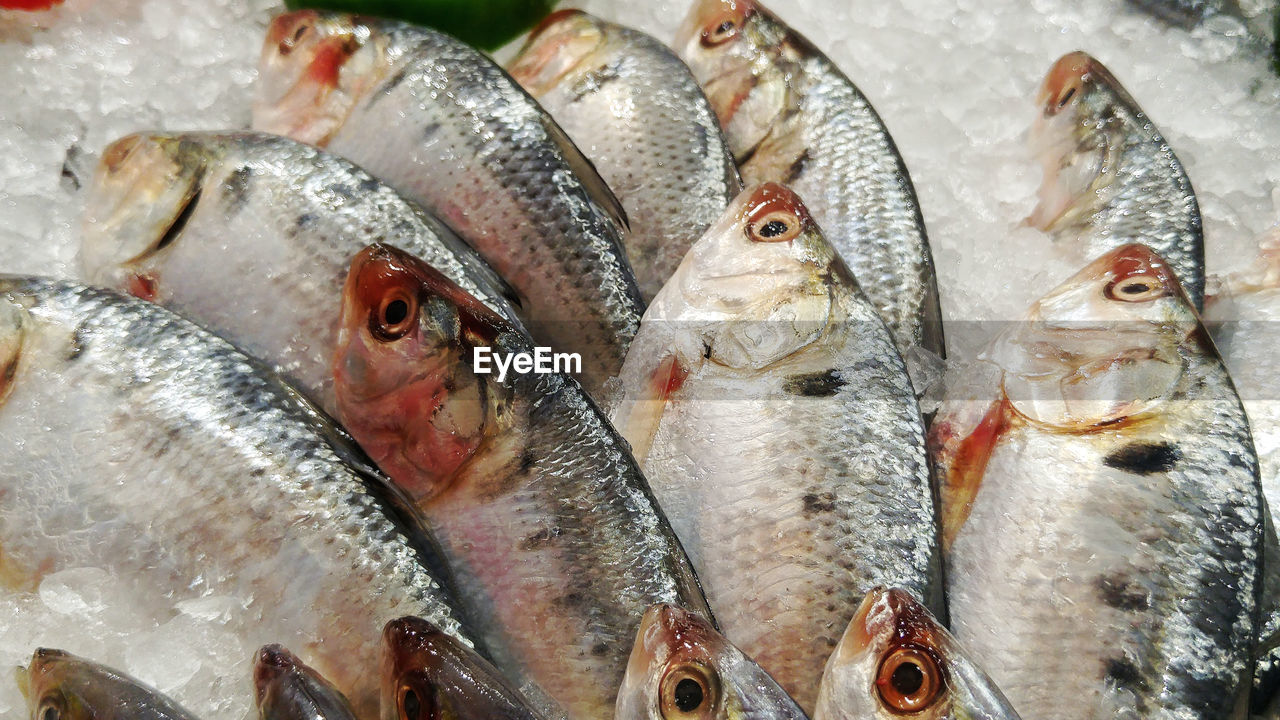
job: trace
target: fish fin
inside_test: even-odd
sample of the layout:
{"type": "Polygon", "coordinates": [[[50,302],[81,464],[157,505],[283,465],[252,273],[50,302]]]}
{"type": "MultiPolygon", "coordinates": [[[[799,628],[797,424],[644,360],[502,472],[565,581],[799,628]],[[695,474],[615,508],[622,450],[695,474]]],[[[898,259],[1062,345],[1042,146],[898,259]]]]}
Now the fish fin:
{"type": "Polygon", "coordinates": [[[978,422],[967,429],[953,417],[938,419],[930,430],[929,445],[939,471],[939,492],[943,551],[947,553],[967,520],[979,490],[992,453],[1011,417],[1011,410],[1007,399],[1002,397],[988,406],[978,422]]]}
{"type": "Polygon", "coordinates": [[[615,420],[617,428],[630,445],[633,457],[642,467],[646,458],[670,397],[679,390],[689,373],[687,365],[673,352],[665,355],[643,381],[644,385],[637,392],[638,397],[630,403],[620,406],[615,420]]]}
{"type": "Polygon", "coordinates": [[[614,223],[620,234],[627,234],[630,229],[626,213],[621,203],[599,174],[593,163],[577,147],[560,126],[548,117],[545,128],[549,136],[559,147],[571,169],[581,182],[587,194],[597,207],[614,223]]]}

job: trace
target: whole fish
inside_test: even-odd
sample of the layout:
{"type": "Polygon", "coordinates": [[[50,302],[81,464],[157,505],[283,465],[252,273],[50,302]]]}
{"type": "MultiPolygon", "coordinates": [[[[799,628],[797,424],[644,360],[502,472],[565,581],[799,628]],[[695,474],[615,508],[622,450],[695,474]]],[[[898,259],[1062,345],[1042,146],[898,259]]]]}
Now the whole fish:
{"type": "Polygon", "coordinates": [[[81,259],[84,276],[93,284],[115,288],[164,305],[235,343],[243,351],[266,362],[329,411],[334,412],[330,366],[336,342],[342,288],[352,258],[370,243],[389,239],[422,258],[508,319],[515,319],[501,282],[476,254],[443,225],[345,159],[285,138],[257,132],[130,135],[107,147],[88,194],[81,259]]]}
{"type": "Polygon", "coordinates": [[[156,690],[120,672],[61,650],[40,648],[35,651],[28,668],[18,668],[18,682],[28,702],[30,720],[195,720],[196,716],[156,690]]]}
{"type": "Polygon", "coordinates": [[[253,127],[320,145],[359,164],[439,217],[482,255],[518,291],[525,321],[537,340],[560,351],[580,353],[584,386],[593,393],[618,372],[644,307],[623,249],[626,218],[615,197],[559,126],[501,68],[475,49],[436,31],[388,21],[301,10],[279,16],[271,24],[262,56],[253,127]]]}
{"type": "Polygon", "coordinates": [[[724,720],[807,720],[805,713],[765,671],[726,639],[706,619],[676,606],[661,604],[647,610],[638,631],[618,698],[614,720],[677,720],[681,718],[700,718],[724,720]]]}
{"type": "Polygon", "coordinates": [[[912,589],[942,613],[942,579],[924,427],[909,377],[891,336],[798,197],[784,186],[768,183],[745,190],[706,235],[696,243],[647,312],[621,377],[624,395],[614,416],[687,550],[725,634],[770,673],[806,709],[812,708],[822,667],[866,590],[890,582],[912,589]]]}
{"type": "Polygon", "coordinates": [[[755,0],[696,0],[678,34],[674,45],[700,81],[718,117],[747,184],[771,181],[787,185],[799,193],[893,334],[904,357],[915,363],[915,347],[942,358],[945,354],[940,307],[932,257],[917,199],[908,172],[883,122],[857,87],[821,52],[755,0]]]}
{"type": "Polygon", "coordinates": [[[535,351],[523,335],[424,263],[390,246],[372,246],[355,259],[347,281],[335,371],[337,399],[344,424],[414,502],[433,528],[492,659],[535,703],[549,695],[573,718],[601,718],[612,709],[634,629],[646,607],[657,602],[670,602],[709,613],[686,557],[622,439],[574,380],[560,373],[483,367],[490,359],[532,357],[535,351]]]}
{"type": "MultiPolygon", "coordinates": [[[[98,568],[143,588],[130,611],[162,621],[172,616],[175,599],[229,598],[238,609],[219,627],[253,647],[276,638],[307,650],[316,668],[334,681],[363,716],[371,717],[377,704],[376,634],[387,620],[410,609],[462,637],[466,635],[440,581],[427,569],[433,550],[398,509],[406,502],[392,493],[331,421],[227,343],[156,305],[113,292],[35,278],[1,277],[0,286],[0,542],[5,566],[0,581],[8,591],[34,591],[43,577],[67,568],[98,568]]],[[[242,663],[216,670],[240,686],[248,672],[242,663]]],[[[0,624],[25,622],[19,617],[0,617],[0,624]]]]}
{"type": "Polygon", "coordinates": [[[562,10],[546,18],[508,67],[513,77],[545,107],[589,158],[625,207],[631,231],[626,237],[626,249],[644,299],[651,300],[677,266],[689,247],[720,215],[741,189],[741,180],[714,113],[690,71],[673,52],[652,36],[596,18],[578,10],[562,10]]]}
{"type": "Polygon", "coordinates": [[[253,673],[256,703],[260,720],[355,720],[355,715],[348,700],[331,684],[317,672],[303,663],[281,645],[269,645],[261,648],[257,655],[253,673]]]}
{"type": "Polygon", "coordinates": [[[946,400],[931,429],[931,444],[939,474],[952,632],[985,666],[1022,715],[1037,718],[1243,718],[1250,685],[1253,638],[1258,626],[1263,509],[1257,462],[1245,415],[1225,369],[1170,265],[1145,246],[1133,244],[1106,253],[1043,298],[985,352],[997,389],[984,398],[946,400]]]}
{"type": "Polygon", "coordinates": [[[1047,74],[1036,99],[1042,111],[1032,129],[1031,142],[1044,168],[1039,202],[1028,221],[1080,254],[1082,261],[1091,260],[1127,243],[1138,242],[1149,246],[1167,261],[1196,308],[1202,308],[1204,291],[1204,252],[1200,212],[1192,186],[1177,156],[1137,103],[1102,64],[1082,51],[1060,57],[1047,74]]]}
{"type": "Polygon", "coordinates": [[[867,593],[825,668],[813,720],[892,720],[906,716],[923,720],[1018,720],[1018,715],[988,676],[977,666],[936,618],[907,592],[894,588],[876,587],[867,593]]]}
{"type": "Polygon", "coordinates": [[[381,720],[432,720],[438,718],[452,718],[458,720],[542,720],[549,716],[536,709],[490,664],[472,650],[427,621],[412,616],[390,621],[383,631],[382,688],[381,720]]]}

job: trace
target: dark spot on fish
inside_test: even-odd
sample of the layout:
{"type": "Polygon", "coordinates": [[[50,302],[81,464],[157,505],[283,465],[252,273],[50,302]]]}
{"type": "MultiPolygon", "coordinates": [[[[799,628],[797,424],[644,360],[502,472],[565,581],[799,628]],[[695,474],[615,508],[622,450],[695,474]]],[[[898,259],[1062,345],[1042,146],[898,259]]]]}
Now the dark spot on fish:
{"type": "Polygon", "coordinates": [[[381,96],[389,94],[400,84],[406,79],[409,68],[409,66],[406,66],[386,81],[381,88],[381,93],[376,94],[370,99],[370,103],[381,96]]]}
{"type": "Polygon", "coordinates": [[[252,469],[249,473],[250,477],[257,478],[263,477],[266,473],[266,469],[261,467],[257,467],[252,469]]]}
{"type": "Polygon", "coordinates": [[[69,343],[68,351],[65,357],[66,361],[74,361],[81,357],[86,347],[89,334],[87,329],[85,323],[79,323],[72,332],[69,343]]]}
{"type": "Polygon", "coordinates": [[[583,594],[578,592],[568,592],[559,598],[559,604],[569,608],[579,608],[585,606],[589,601],[587,597],[583,594]]]}
{"type": "Polygon", "coordinates": [[[839,376],[836,370],[827,370],[822,372],[794,375],[788,378],[783,385],[783,389],[791,394],[809,397],[828,397],[836,394],[845,383],[839,376]]]}
{"type": "Polygon", "coordinates": [[[70,192],[74,192],[80,190],[82,186],[80,179],[74,169],[75,164],[79,158],[83,154],[77,144],[72,144],[68,149],[65,155],[64,162],[61,167],[60,176],[60,182],[63,188],[70,192]]]}
{"type": "Polygon", "coordinates": [[[1140,696],[1150,689],[1147,680],[1142,676],[1138,667],[1129,660],[1121,658],[1113,658],[1106,661],[1106,679],[1112,682],[1117,687],[1133,690],[1135,695],[1140,696]]]}
{"type": "Polygon", "coordinates": [[[296,219],[294,224],[296,229],[300,230],[304,229],[316,221],[317,217],[315,214],[307,212],[299,215],[296,219]]]}
{"type": "Polygon", "coordinates": [[[424,139],[431,139],[440,129],[442,125],[438,122],[432,122],[423,127],[421,131],[424,139]]]}
{"type": "Polygon", "coordinates": [[[1137,442],[1122,447],[1107,455],[1103,461],[1106,466],[1144,476],[1172,469],[1180,458],[1180,452],[1174,443],[1145,443],[1137,442]]]}
{"type": "Polygon", "coordinates": [[[589,95],[595,93],[608,84],[620,78],[616,66],[605,66],[587,73],[570,89],[574,96],[572,102],[576,102],[589,95]]]}
{"type": "Polygon", "coordinates": [[[710,359],[712,352],[712,348],[710,344],[704,341],[703,359],[710,359]]]}
{"type": "Polygon", "coordinates": [[[553,527],[549,528],[545,528],[525,538],[521,545],[522,549],[527,550],[536,550],[545,547],[554,539],[559,537],[562,533],[560,527],[553,527]]]}
{"type": "Polygon", "coordinates": [[[608,643],[601,642],[592,646],[590,651],[592,656],[599,657],[603,657],[607,655],[610,649],[608,643]]]}
{"type": "Polygon", "coordinates": [[[803,173],[807,164],[810,159],[808,150],[807,149],[789,166],[782,184],[787,185],[793,184],[798,177],[803,173]]]}
{"type": "Polygon", "coordinates": [[[806,516],[811,516],[823,512],[832,512],[835,508],[835,497],[833,493],[829,492],[825,492],[818,494],[811,493],[804,495],[802,499],[803,507],[803,511],[806,516]]]}
{"type": "Polygon", "coordinates": [[[1148,593],[1140,586],[1134,583],[1120,573],[1098,577],[1096,584],[1100,598],[1104,604],[1117,609],[1129,611],[1144,611],[1150,608],[1150,599],[1148,593]]]}
{"type": "Polygon", "coordinates": [[[532,469],[536,462],[536,458],[532,451],[526,448],[521,454],[518,468],[518,472],[525,473],[532,469]]]}
{"type": "Polygon", "coordinates": [[[229,175],[223,184],[222,188],[223,196],[232,212],[239,212],[247,202],[249,190],[249,185],[252,175],[252,169],[248,166],[240,166],[229,175]]]}
{"type": "Polygon", "coordinates": [[[355,195],[353,189],[348,185],[344,183],[335,183],[329,187],[330,191],[343,199],[350,200],[354,199],[355,195]]]}
{"type": "Polygon", "coordinates": [[[375,178],[366,178],[359,183],[359,188],[362,192],[369,193],[377,191],[382,186],[375,178]]]}

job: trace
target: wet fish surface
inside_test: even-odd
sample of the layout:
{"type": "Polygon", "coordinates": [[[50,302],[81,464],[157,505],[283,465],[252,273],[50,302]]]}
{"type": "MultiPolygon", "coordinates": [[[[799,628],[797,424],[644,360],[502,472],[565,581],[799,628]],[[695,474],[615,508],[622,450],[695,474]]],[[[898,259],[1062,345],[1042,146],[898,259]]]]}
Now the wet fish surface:
{"type": "MultiPolygon", "coordinates": [[[[443,585],[428,568],[434,553],[428,539],[402,520],[401,504],[339,429],[295,393],[226,343],[158,306],[108,291],[48,280],[7,276],[0,279],[0,542],[6,572],[0,577],[8,591],[34,591],[43,576],[68,568],[96,567],[148,590],[137,594],[134,613],[168,619],[176,598],[228,597],[236,608],[222,626],[252,646],[279,640],[307,650],[316,668],[334,681],[366,717],[377,707],[376,638],[383,622],[411,609],[464,638],[468,637],[443,585]]],[[[236,686],[246,686],[246,665],[225,668],[236,686]]]]}
{"type": "Polygon", "coordinates": [[[518,291],[527,326],[538,341],[559,351],[580,353],[583,363],[581,379],[591,393],[617,373],[644,306],[623,248],[626,215],[602,179],[549,115],[505,72],[480,52],[450,37],[425,28],[340,14],[300,11],[279,16],[272,22],[262,56],[253,127],[319,145],[359,164],[440,218],[481,254],[518,291]]]}
{"type": "Polygon", "coordinates": [[[1031,143],[1044,168],[1039,202],[1028,221],[1079,253],[1083,263],[1125,244],[1137,241],[1150,247],[1168,262],[1197,310],[1204,305],[1204,252],[1201,215],[1192,184],[1172,148],[1135,101],[1104,65],[1084,52],[1072,52],[1059,59],[1046,76],[1036,99],[1042,110],[1031,132],[1031,143]]]}
{"type": "Polygon", "coordinates": [[[1263,508],[1257,461],[1245,415],[1227,373],[1170,264],[1136,243],[1105,254],[1043,298],[986,351],[994,390],[946,400],[931,429],[931,447],[939,473],[952,628],[1024,716],[1039,718],[1244,718],[1250,686],[1254,632],[1258,629],[1263,508]]]}
{"type": "Polygon", "coordinates": [[[638,631],[618,698],[614,720],[659,720],[693,717],[723,720],[808,720],[803,711],[767,673],[719,633],[709,621],[684,609],[670,605],[657,605],[646,611],[638,631]]]}
{"type": "Polygon", "coordinates": [[[550,717],[534,707],[490,664],[472,650],[427,621],[413,616],[391,621],[384,629],[382,668],[382,720],[427,720],[444,717],[460,720],[543,720],[550,717]]]}
{"type": "Polygon", "coordinates": [[[755,0],[697,0],[677,35],[675,46],[698,79],[717,114],[746,183],[779,182],[799,193],[892,332],[905,359],[916,362],[914,347],[938,357],[945,357],[942,322],[932,256],[910,176],[883,122],[858,88],[820,51],[755,0]]]}
{"type": "Polygon", "coordinates": [[[894,588],[877,587],[868,592],[824,669],[814,720],[891,720],[905,715],[928,720],[1018,720],[1018,715],[994,683],[929,611],[907,592],[894,588]]]}
{"type": "Polygon", "coordinates": [[[626,237],[626,249],[644,299],[650,301],[677,266],[689,247],[720,215],[741,189],[741,180],[714,113],[687,66],[667,47],[649,35],[571,9],[548,16],[508,67],[514,78],[548,111],[588,157],[623,204],[632,230],[626,237]]]}
{"type": "Polygon", "coordinates": [[[511,357],[534,350],[521,334],[425,264],[390,246],[372,246],[355,259],[347,282],[335,374],[341,417],[354,436],[416,505],[432,527],[495,664],[536,704],[549,695],[573,718],[600,718],[611,712],[636,624],[648,606],[667,601],[710,615],[687,559],[622,439],[574,380],[558,372],[480,372],[474,367],[479,350],[511,357]]]}
{"type": "Polygon", "coordinates": [[[29,720],[197,720],[195,716],[158,691],[118,671],[60,650],[40,648],[35,651],[29,666],[18,669],[18,677],[30,709],[29,720]]]}
{"type": "Polygon", "coordinates": [[[355,720],[355,715],[346,697],[317,672],[303,663],[280,644],[261,647],[256,659],[253,674],[256,702],[260,720],[355,720]]]}
{"type": "Polygon", "coordinates": [[[923,424],[907,371],[886,328],[795,193],[768,182],[744,191],[690,252],[648,310],[622,374],[623,395],[614,416],[687,550],[726,636],[776,678],[804,709],[812,708],[822,667],[864,593],[876,584],[893,583],[912,589],[943,613],[941,563],[923,424]]]}
{"type": "Polygon", "coordinates": [[[264,361],[330,412],[334,411],[330,362],[335,348],[343,284],[353,256],[372,242],[391,240],[423,259],[499,313],[518,323],[502,282],[471,249],[442,224],[347,160],[286,138],[253,132],[131,135],[110,145],[103,155],[88,196],[81,259],[84,276],[94,284],[110,287],[162,304],[230,340],[245,352],[264,361]]]}

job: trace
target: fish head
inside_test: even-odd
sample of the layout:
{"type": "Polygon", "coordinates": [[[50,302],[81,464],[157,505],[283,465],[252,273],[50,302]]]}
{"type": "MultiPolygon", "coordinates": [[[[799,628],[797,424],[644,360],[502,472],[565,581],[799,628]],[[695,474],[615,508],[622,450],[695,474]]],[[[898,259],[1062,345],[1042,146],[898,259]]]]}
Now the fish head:
{"type": "Polygon", "coordinates": [[[1116,156],[1123,141],[1121,134],[1123,126],[1116,109],[1117,103],[1126,103],[1136,110],[1136,105],[1105,66],[1087,53],[1076,51],[1063,56],[1051,68],[1038,90],[1036,103],[1040,110],[1033,124],[1030,137],[1032,149],[1040,159],[1043,175],[1038,204],[1027,222],[1044,231],[1057,230],[1084,222],[1097,210],[1106,189],[1114,178],[1116,156]]]}
{"type": "Polygon", "coordinates": [[[968,720],[975,717],[990,720],[1016,720],[1017,716],[1004,697],[985,674],[972,664],[955,640],[920,603],[904,590],[879,587],[869,590],[825,666],[814,717],[829,720],[845,718],[896,720],[968,720]]]}
{"type": "Polygon", "coordinates": [[[702,87],[719,120],[729,146],[740,163],[762,141],[795,101],[791,88],[793,73],[792,45],[787,29],[755,0],[696,0],[678,31],[673,45],[702,87]]]}
{"type": "Polygon", "coordinates": [[[339,415],[361,446],[414,502],[427,499],[443,489],[459,467],[475,452],[508,398],[502,386],[482,379],[472,370],[475,348],[493,345],[513,331],[498,315],[422,260],[388,245],[371,245],[356,256],[346,279],[333,371],[339,415]]]}
{"type": "Polygon", "coordinates": [[[617,699],[615,717],[619,720],[745,720],[757,718],[805,718],[804,713],[770,676],[728,641],[703,617],[675,605],[659,604],[648,608],[642,619],[617,699]]]}
{"type": "Polygon", "coordinates": [[[520,85],[537,98],[561,83],[570,83],[601,66],[605,59],[599,51],[606,45],[613,26],[580,10],[562,9],[548,15],[530,34],[525,44],[507,69],[520,85]]]}
{"type": "Polygon", "coordinates": [[[1172,395],[1184,372],[1187,342],[1200,346],[1190,352],[1214,352],[1195,311],[1166,261],[1143,244],[1131,244],[1116,249],[1099,258],[1035,303],[1024,320],[1012,326],[986,354],[1003,370],[1002,386],[1012,408],[1026,420],[1060,429],[1081,430],[1139,418],[1163,405],[1172,395]]]}
{"type": "Polygon", "coordinates": [[[253,128],[316,145],[324,146],[343,124],[358,99],[390,66],[387,37],[357,15],[300,9],[279,15],[270,23],[259,61],[259,77],[253,111],[253,128]]]}
{"type": "Polygon", "coordinates": [[[734,368],[762,368],[809,345],[819,337],[831,318],[833,274],[847,273],[799,197],[790,189],[775,183],[765,183],[744,190],[689,251],[664,288],[658,294],[645,318],[655,326],[666,326],[693,339],[682,354],[701,357],[734,368]]]}
{"type": "Polygon", "coordinates": [[[164,294],[160,285],[159,260],[167,249],[177,241],[199,205],[202,184],[207,171],[208,157],[199,145],[170,136],[135,134],[116,141],[107,147],[97,167],[87,198],[79,260],[86,279],[93,284],[120,289],[147,300],[158,301],[164,294]]]}
{"type": "Polygon", "coordinates": [[[260,717],[266,720],[302,720],[350,720],[356,717],[345,697],[321,676],[282,646],[275,644],[262,647],[255,656],[253,679],[256,701],[260,717]]]}
{"type": "Polygon", "coordinates": [[[108,670],[61,650],[38,648],[23,674],[26,682],[23,692],[27,700],[31,720],[123,720],[132,716],[126,702],[132,698],[122,693],[118,683],[108,670]]]}

